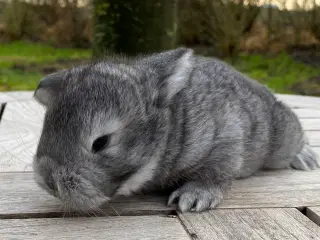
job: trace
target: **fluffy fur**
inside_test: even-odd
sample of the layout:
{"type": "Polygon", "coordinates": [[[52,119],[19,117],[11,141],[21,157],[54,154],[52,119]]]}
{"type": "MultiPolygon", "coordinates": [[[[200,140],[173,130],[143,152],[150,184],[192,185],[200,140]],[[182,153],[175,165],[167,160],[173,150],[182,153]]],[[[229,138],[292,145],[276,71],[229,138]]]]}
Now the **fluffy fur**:
{"type": "Polygon", "coordinates": [[[65,204],[81,210],[94,209],[118,194],[129,195],[139,191],[149,191],[171,188],[175,189],[169,198],[168,205],[176,201],[180,211],[201,211],[213,208],[220,202],[234,179],[247,177],[264,168],[278,169],[291,167],[296,169],[307,170],[318,168],[317,157],[307,143],[301,125],[293,112],[286,106],[277,100],[269,89],[248,78],[218,59],[195,56],[191,49],[179,48],[174,50],[127,60],[107,60],[54,73],[43,79],[35,92],[35,98],[47,107],[42,133],[34,162],[36,181],[47,191],[60,199],[65,204]],[[111,137],[107,145],[99,153],[92,150],[93,143],[97,138],[107,134],[111,137]]]}

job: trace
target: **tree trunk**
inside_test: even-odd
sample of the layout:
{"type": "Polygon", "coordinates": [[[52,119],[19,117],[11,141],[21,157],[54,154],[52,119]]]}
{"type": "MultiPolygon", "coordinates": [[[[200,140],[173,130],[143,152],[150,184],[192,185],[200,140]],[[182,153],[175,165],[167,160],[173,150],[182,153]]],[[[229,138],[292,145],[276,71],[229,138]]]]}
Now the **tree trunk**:
{"type": "Polygon", "coordinates": [[[94,55],[97,56],[108,53],[123,53],[129,55],[133,55],[141,53],[149,53],[174,48],[176,44],[177,14],[177,4],[176,0],[94,0],[95,29],[94,44],[94,55]]]}

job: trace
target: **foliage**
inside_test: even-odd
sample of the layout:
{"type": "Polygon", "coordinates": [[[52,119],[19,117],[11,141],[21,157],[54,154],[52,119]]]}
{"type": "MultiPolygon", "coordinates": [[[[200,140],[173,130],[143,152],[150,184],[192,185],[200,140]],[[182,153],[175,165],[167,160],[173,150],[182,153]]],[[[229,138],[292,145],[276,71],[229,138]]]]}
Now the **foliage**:
{"type": "MultiPolygon", "coordinates": [[[[275,91],[281,93],[292,93],[291,87],[295,84],[316,76],[320,76],[320,67],[313,67],[294,61],[292,57],[285,53],[283,53],[276,56],[271,57],[267,57],[262,55],[240,55],[236,62],[234,63],[234,67],[240,71],[254,79],[255,79],[264,84],[275,91]]],[[[226,60],[231,63],[230,59],[226,60]]]]}
{"type": "Polygon", "coordinates": [[[20,39],[23,37],[28,37],[32,38],[37,35],[42,27],[43,27],[40,21],[39,16],[30,11],[29,10],[28,3],[17,0],[12,0],[11,4],[7,4],[4,10],[4,21],[6,25],[6,32],[9,39],[16,40],[20,39]]]}
{"type": "Polygon", "coordinates": [[[94,55],[99,55],[106,52],[113,52],[131,54],[145,53],[159,51],[175,47],[176,17],[176,0],[155,0],[151,1],[147,0],[94,0],[95,9],[94,14],[95,23],[94,48],[94,55]]]}
{"type": "Polygon", "coordinates": [[[178,29],[178,43],[186,45],[208,45],[210,44],[205,35],[203,26],[202,13],[202,6],[199,0],[178,0],[178,10],[179,8],[178,15],[179,22],[178,29]]]}
{"type": "Polygon", "coordinates": [[[241,40],[251,29],[260,12],[260,8],[256,6],[257,0],[242,1],[226,0],[179,0],[179,14],[180,20],[179,37],[180,43],[193,44],[204,44],[209,45],[213,48],[216,55],[223,56],[232,56],[238,53],[241,40]]]}
{"type": "Polygon", "coordinates": [[[57,46],[80,47],[90,47],[92,36],[91,15],[89,6],[84,7],[78,7],[78,0],[71,1],[67,0],[53,0],[39,4],[40,0],[30,2],[26,2],[21,0],[13,0],[7,4],[1,14],[0,25],[4,25],[4,29],[1,37],[8,41],[23,40],[27,39],[36,42],[40,41],[44,42],[48,42],[57,46]]]}
{"type": "Polygon", "coordinates": [[[105,54],[105,52],[115,49],[115,46],[118,36],[115,29],[115,24],[119,21],[120,15],[116,12],[117,6],[116,4],[112,4],[108,1],[102,0],[93,0],[94,10],[94,35],[93,56],[99,56],[105,54]]]}
{"type": "Polygon", "coordinates": [[[36,0],[29,1],[19,0],[13,0],[7,3],[0,2],[0,41],[25,40],[30,40],[34,42],[46,42],[58,47],[91,47],[94,39],[94,52],[98,55],[109,52],[144,52],[148,49],[155,51],[174,47],[177,39],[179,45],[193,46],[198,45],[209,47],[210,52],[220,56],[229,55],[236,55],[242,51],[278,52],[284,50],[289,46],[299,44],[309,45],[319,43],[320,10],[319,2],[312,0],[291,0],[291,2],[296,2],[297,8],[294,12],[285,5],[289,0],[277,0],[280,8],[266,6],[258,8],[254,4],[257,0],[118,0],[52,0],[48,1],[36,0]]]}
{"type": "MultiPolygon", "coordinates": [[[[179,0],[179,44],[190,46],[201,45],[213,48],[209,51],[219,56],[237,54],[241,51],[267,53],[265,52],[277,53],[286,50],[289,46],[302,44],[307,45],[320,43],[320,39],[316,39],[316,33],[320,25],[319,19],[320,13],[316,4],[317,2],[313,0],[302,0],[297,3],[297,10],[288,9],[285,4],[289,2],[288,0],[278,0],[279,7],[271,7],[267,5],[257,8],[255,0],[246,1],[236,0],[179,0]]],[[[291,0],[294,2],[298,0],[291,0]]]]}
{"type": "MultiPolygon", "coordinates": [[[[2,33],[8,41],[24,39],[34,42],[45,42],[57,47],[90,47],[94,38],[94,55],[98,56],[104,53],[113,52],[121,52],[132,54],[158,51],[175,47],[178,39],[178,45],[186,45],[195,49],[202,49],[201,54],[222,57],[227,56],[229,61],[237,68],[243,72],[267,85],[278,92],[290,92],[293,85],[320,75],[318,68],[299,63],[292,59],[289,55],[284,53],[274,57],[267,57],[263,55],[248,55],[249,52],[269,53],[292,52],[288,46],[312,45],[319,46],[320,40],[320,6],[308,7],[317,2],[313,0],[301,0],[295,11],[289,10],[284,4],[286,0],[279,0],[280,8],[258,7],[254,5],[255,0],[98,0],[94,0],[93,17],[91,13],[91,4],[81,7],[77,3],[81,0],[53,0],[47,1],[33,0],[28,2],[13,0],[0,10],[0,39],[2,33]],[[63,7],[59,3],[63,3],[63,7]]],[[[88,60],[91,55],[89,50],[55,48],[41,44],[34,45],[22,42],[0,45],[0,90],[23,89],[33,89],[41,76],[54,69],[65,67],[73,60],[83,59],[88,60]]],[[[317,51],[307,50],[313,54],[304,57],[305,53],[292,54],[295,58],[313,65],[318,55],[317,51]]]]}
{"type": "Polygon", "coordinates": [[[227,1],[223,0],[202,0],[203,8],[203,18],[205,31],[212,46],[215,46],[215,49],[220,51],[220,55],[234,57],[238,54],[241,40],[251,29],[259,13],[260,9],[257,5],[257,0],[249,0],[245,5],[245,1],[241,0],[236,1],[232,0],[227,1]]]}
{"type": "MultiPolygon", "coordinates": [[[[293,30],[294,34],[293,43],[293,45],[297,45],[302,44],[302,34],[305,30],[310,31],[312,27],[315,23],[315,18],[313,18],[313,9],[316,9],[317,5],[315,0],[292,0],[293,6],[294,4],[294,9],[292,10],[287,8],[287,5],[288,1],[286,0],[278,0],[279,3],[282,9],[279,16],[281,17],[283,22],[287,23],[293,30]],[[312,7],[311,9],[310,11],[310,7],[312,7]]],[[[278,31],[282,31],[278,27],[278,31]]],[[[267,20],[270,21],[270,19],[267,20]]]]}
{"type": "Polygon", "coordinates": [[[311,27],[312,31],[317,39],[320,41],[320,6],[317,6],[313,9],[312,14],[312,21],[313,19],[311,27]]]}

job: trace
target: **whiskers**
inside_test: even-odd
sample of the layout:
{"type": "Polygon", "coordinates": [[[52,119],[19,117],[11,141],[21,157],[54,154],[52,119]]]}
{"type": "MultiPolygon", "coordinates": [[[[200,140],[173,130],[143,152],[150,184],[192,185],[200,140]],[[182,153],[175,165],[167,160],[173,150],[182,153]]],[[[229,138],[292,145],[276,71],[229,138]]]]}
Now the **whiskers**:
{"type": "MultiPolygon", "coordinates": [[[[100,215],[105,216],[109,216],[104,210],[102,207],[98,206],[93,209],[91,208],[88,210],[92,211],[92,213],[96,216],[95,214],[98,213],[100,215]]],[[[104,203],[107,204],[114,213],[118,216],[120,216],[119,212],[108,202],[104,203]]],[[[93,204],[90,199],[89,201],[93,204]]]]}
{"type": "Polygon", "coordinates": [[[119,216],[120,216],[119,212],[109,203],[107,203],[108,206],[119,216]]]}
{"type": "Polygon", "coordinates": [[[61,204],[60,210],[63,212],[63,216],[61,217],[66,218],[68,218],[66,217],[71,216],[71,206],[67,203],[63,203],[65,204],[61,204]]]}
{"type": "MultiPolygon", "coordinates": [[[[63,218],[72,217],[82,217],[86,216],[91,217],[109,217],[109,214],[101,207],[97,206],[93,207],[85,208],[82,206],[78,204],[77,206],[71,207],[71,204],[67,203],[63,203],[61,206],[61,210],[63,213],[63,218]]],[[[107,201],[106,205],[113,211],[115,215],[120,216],[119,212],[109,203],[107,201]]],[[[90,200],[88,200],[92,206],[94,206],[94,203],[90,200]]]]}

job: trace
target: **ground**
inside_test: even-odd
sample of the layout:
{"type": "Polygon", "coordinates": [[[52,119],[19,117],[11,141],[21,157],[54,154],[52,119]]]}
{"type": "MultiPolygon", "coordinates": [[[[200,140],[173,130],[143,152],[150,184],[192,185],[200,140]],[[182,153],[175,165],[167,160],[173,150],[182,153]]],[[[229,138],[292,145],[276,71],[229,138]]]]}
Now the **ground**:
{"type": "Polygon", "coordinates": [[[41,77],[49,73],[58,69],[71,66],[73,64],[77,64],[83,61],[89,60],[91,56],[91,51],[84,49],[62,49],[54,48],[48,45],[27,43],[23,42],[13,42],[15,43],[1,44],[0,47],[0,91],[15,90],[33,90],[36,86],[41,77]]]}
{"type": "MultiPolygon", "coordinates": [[[[300,88],[305,87],[307,81],[309,83],[306,85],[311,85],[310,78],[314,78],[320,75],[320,67],[308,65],[302,62],[296,61],[289,54],[283,53],[277,56],[273,57],[268,57],[261,55],[244,55],[240,56],[238,61],[234,65],[237,69],[262,83],[266,85],[275,91],[279,93],[290,93],[305,94],[300,88]],[[304,85],[299,88],[299,84],[303,83],[304,85]]],[[[320,84],[314,84],[313,87],[320,89],[320,84]]],[[[307,95],[315,95],[310,93],[307,95]]]]}
{"type": "MultiPolygon", "coordinates": [[[[14,42],[0,45],[0,91],[23,90],[33,90],[36,86],[41,77],[58,69],[69,67],[80,63],[89,61],[91,56],[91,51],[87,49],[62,49],[54,48],[48,45],[22,42],[14,42]]],[[[297,53],[293,56],[284,53],[276,56],[265,56],[260,54],[240,55],[237,61],[233,63],[236,68],[244,73],[266,85],[278,93],[291,93],[304,94],[320,96],[320,82],[319,84],[320,69],[318,65],[313,65],[306,61],[297,61],[297,53]]],[[[227,58],[226,61],[230,62],[227,58]]]]}
{"type": "MultiPolygon", "coordinates": [[[[32,162],[41,133],[45,111],[44,107],[32,99],[33,92],[19,92],[0,92],[0,103],[2,111],[0,121],[0,238],[8,240],[39,240],[48,239],[52,240],[71,239],[84,240],[88,239],[103,240],[149,240],[153,239],[162,240],[253,240],[295,240],[299,239],[308,240],[320,239],[320,169],[312,171],[301,171],[289,169],[273,171],[261,171],[249,178],[234,181],[229,192],[216,209],[199,213],[181,213],[175,210],[176,205],[166,206],[168,196],[160,194],[146,195],[137,195],[130,197],[119,197],[86,214],[69,211],[61,206],[61,201],[55,198],[38,186],[34,180],[32,162]]],[[[320,98],[290,95],[277,95],[278,99],[286,104],[296,113],[309,140],[311,146],[316,153],[320,154],[320,98]]]]}

